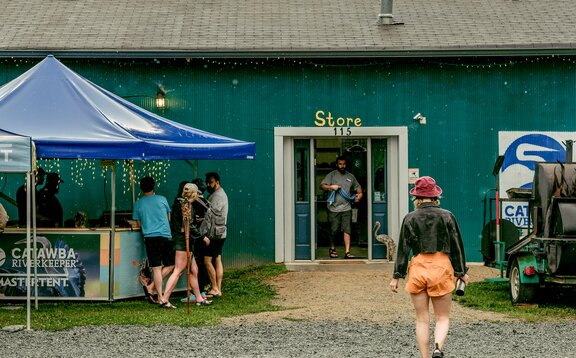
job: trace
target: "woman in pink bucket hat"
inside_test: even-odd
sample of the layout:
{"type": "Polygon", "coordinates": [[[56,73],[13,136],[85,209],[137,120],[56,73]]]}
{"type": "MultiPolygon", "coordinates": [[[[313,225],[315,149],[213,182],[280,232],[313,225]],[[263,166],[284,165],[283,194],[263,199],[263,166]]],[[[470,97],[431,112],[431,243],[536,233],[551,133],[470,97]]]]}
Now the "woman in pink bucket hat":
{"type": "Polygon", "coordinates": [[[409,192],[413,197],[418,198],[439,198],[442,193],[442,189],[437,185],[435,180],[431,177],[427,176],[419,177],[415,182],[415,186],[409,192]]]}
{"type": "Polygon", "coordinates": [[[406,215],[402,223],[398,245],[398,251],[395,263],[393,277],[390,287],[393,292],[398,292],[399,279],[408,276],[405,289],[410,294],[416,313],[416,337],[420,353],[422,358],[429,357],[430,346],[429,327],[430,322],[429,311],[429,305],[432,301],[435,318],[435,325],[434,334],[435,344],[432,357],[437,358],[445,357],[442,350],[448,333],[452,296],[456,279],[461,279],[464,283],[468,283],[468,278],[463,244],[460,231],[454,215],[449,211],[439,207],[439,200],[442,190],[433,178],[428,176],[424,176],[417,179],[414,186],[409,192],[413,199],[415,209],[406,215]],[[409,260],[411,251],[413,258],[409,260]]]}

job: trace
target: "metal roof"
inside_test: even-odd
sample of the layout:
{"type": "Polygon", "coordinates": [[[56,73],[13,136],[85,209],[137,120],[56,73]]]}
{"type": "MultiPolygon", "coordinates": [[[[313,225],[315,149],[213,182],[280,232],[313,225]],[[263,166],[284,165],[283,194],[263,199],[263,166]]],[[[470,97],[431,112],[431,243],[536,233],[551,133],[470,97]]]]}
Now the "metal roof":
{"type": "Polygon", "coordinates": [[[236,56],[240,57],[285,56],[405,56],[456,55],[576,53],[576,0],[397,0],[393,2],[394,25],[378,25],[380,0],[164,0],[28,0],[24,1],[0,0],[0,53],[4,56],[25,54],[66,53],[70,56],[87,54],[110,56],[162,54],[173,56],[236,56]]]}

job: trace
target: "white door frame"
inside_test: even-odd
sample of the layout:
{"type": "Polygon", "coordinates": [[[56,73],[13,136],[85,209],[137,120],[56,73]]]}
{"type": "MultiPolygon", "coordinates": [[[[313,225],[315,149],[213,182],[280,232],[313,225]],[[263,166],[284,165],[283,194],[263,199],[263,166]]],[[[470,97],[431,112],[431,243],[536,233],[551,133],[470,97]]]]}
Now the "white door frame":
{"type": "MultiPolygon", "coordinates": [[[[398,237],[402,218],[408,213],[408,201],[407,197],[408,183],[408,127],[358,127],[346,128],[342,131],[337,130],[333,127],[274,127],[274,162],[275,206],[275,263],[289,263],[295,261],[294,256],[295,245],[294,230],[295,226],[294,199],[295,184],[293,175],[295,171],[293,154],[294,148],[293,142],[294,138],[312,138],[331,137],[343,133],[342,138],[352,138],[356,137],[369,138],[387,138],[387,166],[388,196],[387,200],[388,224],[388,235],[394,238],[398,237]]],[[[368,204],[368,225],[372,228],[372,207],[368,204]]],[[[372,203],[372,190],[366,190],[368,203],[372,203]]],[[[368,230],[368,240],[371,244],[372,230],[368,230]]]]}

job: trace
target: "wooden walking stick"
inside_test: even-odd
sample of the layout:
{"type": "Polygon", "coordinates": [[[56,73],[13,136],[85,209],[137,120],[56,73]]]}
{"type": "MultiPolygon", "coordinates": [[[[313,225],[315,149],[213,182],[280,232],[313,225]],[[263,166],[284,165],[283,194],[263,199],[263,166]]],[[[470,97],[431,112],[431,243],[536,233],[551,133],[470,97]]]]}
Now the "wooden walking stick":
{"type": "Polygon", "coordinates": [[[190,282],[190,278],[191,258],[189,242],[189,232],[191,220],[191,203],[188,199],[182,202],[182,212],[183,222],[185,234],[186,250],[187,258],[187,273],[186,277],[187,283],[187,314],[189,319],[190,309],[190,293],[191,289],[190,282]]]}

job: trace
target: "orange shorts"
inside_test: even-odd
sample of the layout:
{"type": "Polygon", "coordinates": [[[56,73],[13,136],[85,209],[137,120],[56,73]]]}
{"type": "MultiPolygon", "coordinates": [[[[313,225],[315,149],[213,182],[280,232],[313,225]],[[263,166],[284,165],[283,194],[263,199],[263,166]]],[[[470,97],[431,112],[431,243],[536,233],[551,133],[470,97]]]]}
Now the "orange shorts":
{"type": "Polygon", "coordinates": [[[436,253],[432,254],[418,254],[411,259],[408,269],[408,279],[404,290],[410,293],[415,294],[426,291],[429,297],[437,297],[445,295],[452,292],[455,287],[455,282],[454,271],[449,256],[444,253],[436,253]]]}

